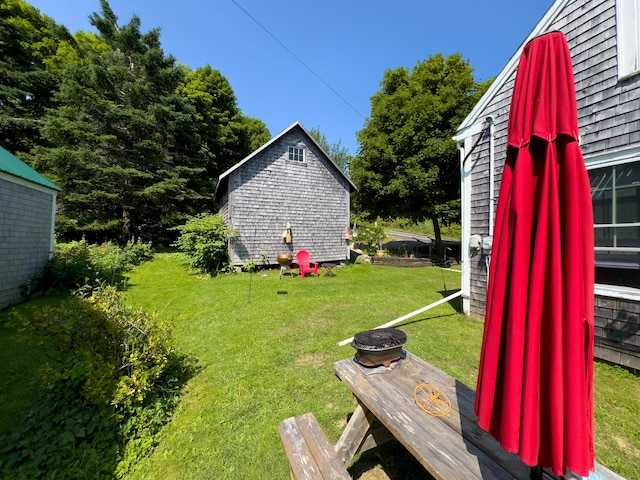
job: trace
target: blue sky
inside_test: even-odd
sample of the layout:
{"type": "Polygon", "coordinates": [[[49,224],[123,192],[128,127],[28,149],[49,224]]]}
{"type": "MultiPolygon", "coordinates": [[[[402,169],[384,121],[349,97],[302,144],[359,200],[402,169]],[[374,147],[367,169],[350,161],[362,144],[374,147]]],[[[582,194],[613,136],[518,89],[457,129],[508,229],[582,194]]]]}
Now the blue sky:
{"type": "MultiPolygon", "coordinates": [[[[181,0],[111,0],[110,4],[121,24],[127,23],[134,14],[140,16],[143,32],[159,26],[164,51],[194,69],[208,64],[222,73],[231,84],[243,113],[265,122],[272,135],[276,135],[296,121],[300,121],[307,129],[318,127],[330,143],[340,142],[354,156],[357,150],[356,132],[363,128],[365,119],[370,113],[370,97],[378,91],[385,70],[403,66],[411,69],[419,62],[439,53],[448,56],[458,52],[474,67],[476,80],[485,80],[498,74],[552,4],[554,0],[531,0],[516,3],[511,0],[458,1],[400,0],[326,0],[319,2],[284,0],[181,0]]],[[[68,27],[71,32],[92,30],[88,18],[91,13],[100,11],[100,0],[26,0],[42,12],[68,27]]]]}

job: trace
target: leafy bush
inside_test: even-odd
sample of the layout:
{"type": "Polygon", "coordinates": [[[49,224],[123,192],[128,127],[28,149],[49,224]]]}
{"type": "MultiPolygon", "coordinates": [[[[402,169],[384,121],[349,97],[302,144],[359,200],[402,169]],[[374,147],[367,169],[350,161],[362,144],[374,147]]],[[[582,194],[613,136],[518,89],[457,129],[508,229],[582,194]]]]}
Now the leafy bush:
{"type": "Polygon", "coordinates": [[[48,392],[47,397],[38,401],[24,428],[9,439],[0,464],[0,475],[10,471],[13,478],[111,478],[124,475],[154,444],[157,431],[170,419],[185,379],[195,371],[195,362],[175,352],[172,325],[145,311],[128,308],[115,287],[102,284],[96,287],[84,286],[59,306],[28,310],[22,314],[14,314],[13,320],[40,342],[48,351],[49,362],[43,367],[42,378],[48,392]]]}
{"type": "Polygon", "coordinates": [[[382,222],[376,222],[372,223],[368,222],[362,222],[358,228],[357,233],[357,237],[356,239],[358,244],[364,246],[367,253],[372,254],[379,249],[386,236],[382,222]]]}
{"type": "Polygon", "coordinates": [[[444,238],[458,239],[462,239],[462,230],[461,225],[457,224],[452,224],[450,225],[441,227],[441,233],[444,238]]]}
{"type": "Polygon", "coordinates": [[[33,407],[21,428],[15,432],[4,442],[7,446],[2,450],[0,460],[0,475],[4,478],[11,478],[17,480],[28,480],[36,478],[54,479],[58,478],[75,479],[91,478],[98,479],[106,479],[113,478],[113,473],[121,448],[116,425],[113,416],[109,415],[106,409],[95,405],[86,405],[79,399],[70,402],[64,401],[50,393],[33,402],[33,407]]]}
{"type": "Polygon", "coordinates": [[[204,273],[215,274],[228,261],[225,237],[225,225],[223,217],[219,214],[201,214],[189,219],[185,225],[175,227],[181,234],[174,244],[182,253],[186,254],[190,266],[204,273]]]}
{"type": "Polygon", "coordinates": [[[75,289],[86,283],[97,285],[103,282],[115,284],[122,280],[123,274],[152,256],[151,244],[139,241],[131,242],[122,248],[110,242],[97,245],[88,243],[84,240],[67,243],[56,243],[53,258],[47,263],[41,283],[44,288],[75,289]]]}

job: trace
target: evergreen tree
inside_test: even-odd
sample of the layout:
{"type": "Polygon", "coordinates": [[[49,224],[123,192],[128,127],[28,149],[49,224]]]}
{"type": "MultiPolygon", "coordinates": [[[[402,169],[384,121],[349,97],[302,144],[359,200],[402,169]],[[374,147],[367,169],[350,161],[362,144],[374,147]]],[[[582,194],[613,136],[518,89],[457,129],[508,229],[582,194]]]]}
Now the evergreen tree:
{"type": "MultiPolygon", "coordinates": [[[[59,233],[68,239],[83,235],[91,240],[117,239],[125,242],[135,236],[164,243],[170,240],[166,236],[167,229],[183,222],[187,216],[211,208],[214,183],[205,176],[206,162],[198,154],[193,108],[176,92],[184,77],[184,70],[178,67],[173,57],[163,54],[157,29],[144,34],[140,33],[140,20],[136,16],[122,28],[106,0],[101,0],[102,16],[95,13],[89,18],[99,33],[97,41],[89,35],[75,36],[79,44],[77,59],[65,65],[63,78],[55,98],[58,105],[45,119],[42,134],[51,146],[37,149],[34,163],[41,171],[49,173],[62,188],[59,209],[59,233]]],[[[74,57],[66,53],[67,60],[74,57]]]]}

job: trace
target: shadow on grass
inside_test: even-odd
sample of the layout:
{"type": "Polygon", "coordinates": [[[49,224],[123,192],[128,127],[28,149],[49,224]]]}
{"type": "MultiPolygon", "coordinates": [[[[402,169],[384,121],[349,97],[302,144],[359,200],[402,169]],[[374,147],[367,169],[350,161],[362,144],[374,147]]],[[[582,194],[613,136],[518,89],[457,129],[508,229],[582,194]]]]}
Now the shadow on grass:
{"type": "MultiPolygon", "coordinates": [[[[54,364],[48,348],[26,332],[18,331],[19,326],[10,320],[9,311],[0,314],[0,342],[1,354],[0,376],[3,380],[2,404],[0,404],[0,478],[24,479],[45,478],[83,479],[90,478],[119,478],[156,445],[158,433],[171,419],[187,382],[199,372],[200,368],[194,357],[173,353],[168,355],[168,363],[162,375],[147,394],[143,403],[124,411],[117,411],[113,405],[90,402],[83,394],[83,388],[68,378],[63,382],[56,381],[55,372],[61,371],[46,367],[54,364]],[[43,371],[54,372],[45,377],[43,371]]],[[[53,299],[41,299],[37,302],[41,308],[53,299]]],[[[26,305],[15,308],[26,310],[26,305]]],[[[76,372],[81,377],[85,372],[76,372]]]]}
{"type": "Polygon", "coordinates": [[[394,440],[367,451],[360,455],[357,459],[348,469],[354,480],[433,480],[433,478],[407,450],[398,442],[394,440]]]}
{"type": "MultiPolygon", "coordinates": [[[[458,296],[447,302],[457,313],[462,313],[462,296],[458,296]]],[[[437,293],[439,293],[445,298],[456,293],[460,291],[460,289],[447,289],[445,290],[441,290],[437,293]]]]}
{"type": "MultiPolygon", "coordinates": [[[[453,314],[445,314],[433,316],[434,315],[425,314],[421,316],[414,317],[410,320],[408,319],[402,322],[396,326],[404,326],[442,318],[450,317],[453,314]]],[[[448,302],[454,310],[458,313],[462,313],[462,301],[460,296],[453,299],[448,302]]],[[[445,298],[459,291],[460,290],[450,290],[438,291],[442,294],[443,298],[445,298]]]]}
{"type": "Polygon", "coordinates": [[[0,478],[63,478],[68,479],[115,478],[126,472],[156,445],[156,436],[171,419],[186,383],[197,374],[199,368],[190,358],[176,355],[171,360],[169,372],[142,406],[136,407],[134,414],[125,419],[109,406],[91,404],[81,397],[72,398],[54,390],[42,390],[38,396],[31,398],[24,418],[5,435],[0,435],[0,478]]]}

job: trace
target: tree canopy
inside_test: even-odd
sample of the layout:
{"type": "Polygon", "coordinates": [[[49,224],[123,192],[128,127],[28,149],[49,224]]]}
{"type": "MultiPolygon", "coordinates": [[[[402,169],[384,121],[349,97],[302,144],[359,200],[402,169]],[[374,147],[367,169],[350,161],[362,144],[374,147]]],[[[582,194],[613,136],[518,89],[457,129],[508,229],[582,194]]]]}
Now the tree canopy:
{"type": "Polygon", "coordinates": [[[330,143],[325,135],[321,131],[319,126],[313,128],[309,131],[310,135],[317,141],[320,146],[338,166],[345,174],[349,174],[349,168],[353,157],[349,154],[348,149],[342,146],[340,140],[336,143],[330,143]]]}
{"type": "Polygon", "coordinates": [[[456,146],[452,138],[456,129],[488,87],[489,83],[480,84],[473,79],[473,67],[458,54],[446,57],[438,53],[417,64],[412,71],[404,67],[386,70],[381,83],[381,90],[371,97],[371,116],[366,120],[364,128],[358,132],[360,148],[350,167],[351,177],[358,189],[354,199],[355,206],[364,216],[403,217],[419,221],[432,219],[437,241],[441,245],[439,225],[441,221],[456,221],[459,216],[459,164],[456,146]]]}
{"type": "MultiPolygon", "coordinates": [[[[3,0],[0,9],[0,143],[57,183],[63,190],[58,197],[57,234],[64,241],[84,237],[91,241],[144,239],[167,245],[175,239],[175,228],[191,216],[214,210],[215,183],[221,173],[272,138],[264,122],[242,114],[231,86],[221,72],[208,65],[191,70],[163,51],[159,29],[143,32],[137,15],[122,25],[107,0],[100,0],[101,10],[88,18],[97,31],[72,34],[23,0],[3,0]]],[[[339,142],[331,144],[317,126],[309,132],[358,188],[352,208],[363,217],[408,217],[417,221],[432,219],[439,240],[439,222],[455,221],[459,214],[458,160],[452,134],[489,84],[477,84],[472,75],[473,68],[457,54],[446,58],[441,53],[417,64],[411,71],[403,67],[385,71],[379,92],[371,98],[371,115],[358,135],[360,147],[355,159],[339,142]]]]}
{"type": "Polygon", "coordinates": [[[50,105],[56,84],[55,79],[46,71],[46,62],[57,50],[62,42],[69,42],[71,37],[65,28],[56,24],[51,18],[42,15],[32,6],[20,0],[4,0],[0,4],[0,80],[0,136],[4,148],[15,153],[28,152],[38,141],[39,120],[50,105]]]}
{"type": "Polygon", "coordinates": [[[142,33],[137,15],[122,25],[106,0],[101,0],[101,11],[88,17],[98,33],[77,32],[72,36],[62,27],[22,0],[6,0],[0,7],[0,75],[4,80],[0,84],[0,142],[63,188],[58,198],[57,235],[65,240],[85,238],[91,241],[116,240],[122,242],[137,238],[168,244],[176,234],[172,227],[183,223],[189,216],[214,210],[215,182],[221,173],[271,137],[263,121],[242,115],[233,90],[223,74],[207,65],[192,71],[162,50],[159,28],[142,33]]]}

